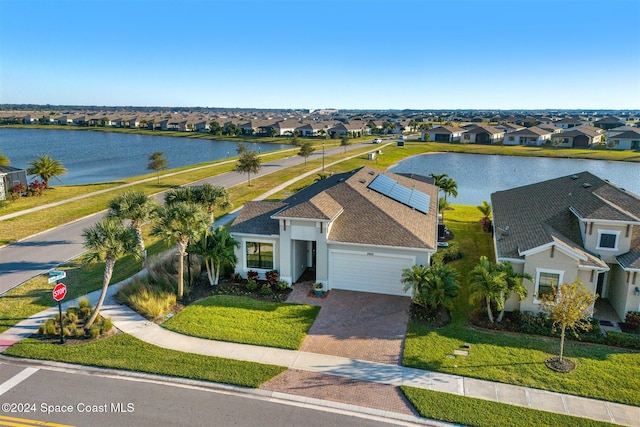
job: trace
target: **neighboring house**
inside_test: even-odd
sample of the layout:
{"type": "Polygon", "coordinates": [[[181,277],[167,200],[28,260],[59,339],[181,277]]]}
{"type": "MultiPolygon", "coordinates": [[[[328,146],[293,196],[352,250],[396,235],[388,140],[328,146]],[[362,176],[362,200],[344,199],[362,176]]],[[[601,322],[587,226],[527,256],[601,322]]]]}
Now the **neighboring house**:
{"type": "Polygon", "coordinates": [[[324,285],[325,290],[338,289],[411,296],[404,292],[401,280],[402,270],[415,265],[429,265],[432,254],[436,252],[438,188],[424,181],[366,167],[349,172],[335,175],[317,182],[281,202],[247,202],[231,226],[230,232],[240,244],[236,272],[245,277],[249,269],[258,272],[262,278],[268,270],[278,270],[282,279],[290,283],[296,282],[305,271],[315,272],[315,280],[324,285]]]}
{"type": "Polygon", "coordinates": [[[503,132],[507,134],[518,130],[524,129],[524,127],[522,126],[507,122],[506,122],[495,126],[495,128],[503,131],[503,132]]]}
{"type": "Polygon", "coordinates": [[[539,128],[550,131],[552,134],[556,134],[561,132],[564,130],[563,129],[556,126],[555,125],[544,122],[537,125],[539,128]]]}
{"type": "Polygon", "coordinates": [[[472,125],[462,134],[462,142],[472,143],[491,144],[497,143],[502,141],[505,135],[505,131],[492,126],[480,124],[481,125],[472,125]]]}
{"type": "Polygon", "coordinates": [[[315,122],[305,122],[294,129],[299,132],[301,136],[308,137],[318,136],[322,134],[321,130],[327,131],[328,128],[326,124],[315,122]]]}
{"type": "Polygon", "coordinates": [[[28,182],[27,173],[25,169],[21,169],[10,166],[0,166],[0,187],[0,200],[5,200],[8,193],[11,188],[16,185],[22,184],[26,187],[28,186],[28,182]]]}
{"type": "Polygon", "coordinates": [[[187,131],[187,120],[185,119],[174,119],[167,121],[167,128],[166,130],[176,131],[180,131],[182,132],[187,131]]]}
{"type": "Polygon", "coordinates": [[[328,134],[333,138],[340,138],[346,135],[350,135],[353,137],[360,137],[365,134],[365,130],[370,133],[370,129],[362,122],[357,121],[359,122],[347,123],[338,122],[333,126],[328,129],[328,134]]]}
{"type": "Polygon", "coordinates": [[[593,122],[594,126],[602,129],[607,130],[626,125],[625,124],[625,121],[613,116],[608,116],[593,122]]]}
{"type": "Polygon", "coordinates": [[[602,142],[603,134],[603,130],[591,126],[585,125],[561,132],[553,135],[552,137],[554,145],[562,147],[585,148],[589,148],[594,144],[598,144],[602,142]]]}
{"type": "Polygon", "coordinates": [[[552,123],[556,126],[563,129],[568,129],[584,125],[586,122],[580,119],[576,118],[564,118],[552,123]]]}
{"type": "Polygon", "coordinates": [[[504,141],[504,145],[534,145],[539,146],[543,144],[551,138],[553,132],[537,127],[532,127],[530,128],[526,128],[506,134],[504,141]]]}
{"type": "Polygon", "coordinates": [[[451,142],[460,141],[461,138],[466,129],[452,126],[443,125],[442,126],[438,126],[422,132],[422,140],[426,140],[426,135],[429,136],[428,140],[434,142],[451,142]]]}
{"type": "Polygon", "coordinates": [[[624,319],[626,312],[640,310],[640,198],[588,172],[583,172],[530,185],[493,193],[491,197],[494,222],[494,243],[497,261],[510,261],[517,272],[525,272],[532,276],[533,281],[524,280],[529,295],[518,304],[517,298],[510,298],[506,308],[537,312],[540,308],[539,295],[551,293],[551,286],[571,282],[579,278],[590,291],[609,301],[620,318],[624,319]]]}
{"type": "Polygon", "coordinates": [[[640,129],[636,128],[638,130],[633,130],[627,131],[620,133],[616,133],[608,139],[608,147],[618,150],[636,150],[640,149],[640,129]]]}

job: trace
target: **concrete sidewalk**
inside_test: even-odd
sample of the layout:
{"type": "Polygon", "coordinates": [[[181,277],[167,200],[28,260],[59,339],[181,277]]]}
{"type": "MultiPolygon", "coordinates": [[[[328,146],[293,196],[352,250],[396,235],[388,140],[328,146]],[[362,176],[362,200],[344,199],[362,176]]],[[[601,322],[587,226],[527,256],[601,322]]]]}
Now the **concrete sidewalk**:
{"type": "MultiPolygon", "coordinates": [[[[324,374],[370,382],[398,386],[404,385],[520,406],[630,426],[640,427],[640,407],[632,406],[535,389],[392,365],[305,352],[209,340],[182,335],[165,329],[158,325],[145,319],[127,307],[117,304],[112,297],[123,282],[110,287],[102,312],[105,317],[110,317],[117,328],[143,341],[160,347],[185,352],[282,366],[295,370],[324,374]]],[[[57,313],[57,307],[52,307],[24,321],[0,335],[0,351],[37,331],[39,324],[57,313]]],[[[99,290],[86,296],[94,305],[99,296],[99,290]]],[[[63,308],[77,304],[76,300],[63,303],[63,308]]]]}

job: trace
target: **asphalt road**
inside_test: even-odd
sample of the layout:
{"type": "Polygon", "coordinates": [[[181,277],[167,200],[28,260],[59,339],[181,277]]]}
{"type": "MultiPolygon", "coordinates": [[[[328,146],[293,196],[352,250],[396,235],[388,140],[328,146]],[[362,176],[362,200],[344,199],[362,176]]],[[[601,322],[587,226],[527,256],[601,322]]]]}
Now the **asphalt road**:
{"type": "MultiPolygon", "coordinates": [[[[83,229],[88,227],[100,220],[106,214],[102,212],[39,234],[6,246],[0,249],[0,296],[9,290],[36,276],[44,273],[67,261],[80,255],[84,252],[82,234],[83,229]]],[[[205,182],[229,188],[233,186],[242,184],[246,185],[248,175],[235,172],[230,172],[211,177],[190,185],[197,185],[205,182]]],[[[287,158],[263,164],[259,173],[251,177],[252,179],[272,173],[285,168],[303,164],[305,160],[300,156],[294,154],[287,158]]],[[[326,148],[324,156],[342,152],[344,147],[326,148]]],[[[348,146],[347,151],[369,146],[374,149],[375,145],[363,143],[348,146]]],[[[316,159],[322,156],[322,150],[317,150],[310,158],[316,159]]],[[[156,196],[160,201],[164,197],[161,194],[156,196]]],[[[42,210],[42,214],[46,216],[46,210],[42,210]]],[[[59,206],[58,209],[64,209],[64,206],[59,206]]]]}
{"type": "Polygon", "coordinates": [[[179,380],[169,383],[148,379],[126,377],[93,369],[79,368],[51,368],[37,364],[24,365],[3,358],[0,362],[0,425],[24,426],[37,425],[37,421],[66,426],[112,427],[117,426],[162,427],[177,426],[291,426],[320,427],[332,426],[351,427],[361,426],[382,427],[390,424],[391,420],[374,419],[334,411],[319,407],[310,408],[284,401],[268,401],[264,397],[242,392],[230,392],[201,383],[191,385],[179,380]]]}

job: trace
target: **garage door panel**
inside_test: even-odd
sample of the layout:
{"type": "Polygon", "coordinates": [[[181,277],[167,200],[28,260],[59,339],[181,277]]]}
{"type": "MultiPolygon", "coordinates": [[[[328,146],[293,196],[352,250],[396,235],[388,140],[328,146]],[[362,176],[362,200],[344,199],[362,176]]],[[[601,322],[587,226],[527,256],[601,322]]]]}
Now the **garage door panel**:
{"type": "Polygon", "coordinates": [[[330,257],[330,285],[332,289],[339,289],[387,294],[409,296],[409,293],[405,293],[401,281],[402,270],[411,267],[414,263],[413,258],[335,252],[331,252],[330,257]]]}

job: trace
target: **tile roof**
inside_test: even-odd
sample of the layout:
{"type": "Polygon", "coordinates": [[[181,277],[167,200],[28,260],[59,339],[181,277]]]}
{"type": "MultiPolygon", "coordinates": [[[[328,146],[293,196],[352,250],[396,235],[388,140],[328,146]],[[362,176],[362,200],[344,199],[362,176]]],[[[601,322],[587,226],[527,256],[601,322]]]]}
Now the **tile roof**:
{"type": "MultiPolygon", "coordinates": [[[[617,187],[588,172],[583,172],[578,174],[566,176],[530,185],[493,193],[491,197],[497,234],[496,241],[498,256],[505,258],[520,258],[522,252],[550,243],[563,245],[587,258],[583,265],[599,265],[603,262],[596,256],[586,251],[583,247],[579,219],[590,220],[640,221],[640,198],[617,187]]],[[[640,251],[640,237],[636,249],[640,251]]]]}

